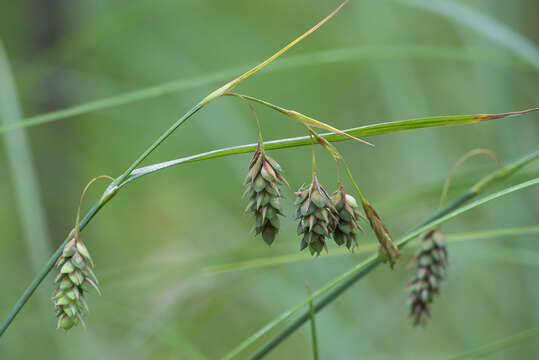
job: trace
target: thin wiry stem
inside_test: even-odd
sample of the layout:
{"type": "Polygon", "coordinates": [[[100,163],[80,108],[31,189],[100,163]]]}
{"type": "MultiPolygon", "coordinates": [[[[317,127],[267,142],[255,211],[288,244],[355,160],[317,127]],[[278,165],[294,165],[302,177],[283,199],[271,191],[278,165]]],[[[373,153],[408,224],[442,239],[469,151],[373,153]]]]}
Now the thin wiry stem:
{"type": "MultiPolygon", "coordinates": [[[[78,237],[80,236],[79,232],[80,216],[81,207],[86,193],[90,186],[97,180],[105,178],[110,180],[114,183],[115,179],[107,175],[101,175],[90,180],[83,190],[81,194],[77,209],[76,216],[74,231],[75,231],[75,236],[78,237]]],[[[70,238],[69,234],[67,238],[70,238]]]]}
{"type": "Polygon", "coordinates": [[[236,93],[231,92],[227,93],[227,94],[235,96],[239,98],[246,103],[249,107],[256,120],[257,125],[258,139],[258,147],[262,153],[264,153],[264,149],[263,145],[264,143],[262,135],[261,124],[257,114],[251,102],[246,99],[241,95],[236,93]]]}
{"type": "MultiPolygon", "coordinates": [[[[319,358],[318,344],[316,327],[315,314],[313,303],[311,300],[309,303],[309,311],[311,327],[311,334],[313,353],[313,358],[314,360],[318,360],[319,358]]],[[[307,285],[306,287],[307,291],[307,295],[310,296],[311,292],[309,286],[307,285]]]]}
{"type": "Polygon", "coordinates": [[[453,176],[460,165],[470,158],[474,156],[483,154],[489,156],[497,162],[498,168],[501,168],[502,166],[501,162],[497,154],[493,151],[489,149],[473,149],[465,154],[460,158],[456,162],[451,169],[449,174],[446,179],[443,186],[442,194],[440,200],[440,204],[439,208],[441,209],[445,203],[447,196],[448,190],[453,176]]]}

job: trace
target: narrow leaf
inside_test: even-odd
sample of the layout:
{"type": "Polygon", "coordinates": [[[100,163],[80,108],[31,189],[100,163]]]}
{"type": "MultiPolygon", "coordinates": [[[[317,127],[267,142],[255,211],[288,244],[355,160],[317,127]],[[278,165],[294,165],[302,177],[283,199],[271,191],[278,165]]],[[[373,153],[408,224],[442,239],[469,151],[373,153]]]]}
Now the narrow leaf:
{"type": "MultiPolygon", "coordinates": [[[[527,110],[497,114],[486,114],[464,115],[434,117],[406,120],[370,125],[344,130],[348,135],[362,137],[380,135],[412,130],[436,127],[456,125],[471,124],[489,120],[516,116],[525,114],[539,110],[539,108],[532,108],[527,110]]],[[[256,143],[219,149],[165,162],[159,163],[136,169],[132,173],[120,186],[126,185],[125,184],[145,175],[176,165],[200,161],[220,157],[253,152],[257,147],[256,143]]],[[[309,136],[289,138],[265,142],[263,147],[267,150],[278,149],[310,145],[311,141],[309,136]]],[[[319,135],[328,141],[333,142],[347,140],[349,137],[339,134],[333,134],[327,133],[319,135]]]]}

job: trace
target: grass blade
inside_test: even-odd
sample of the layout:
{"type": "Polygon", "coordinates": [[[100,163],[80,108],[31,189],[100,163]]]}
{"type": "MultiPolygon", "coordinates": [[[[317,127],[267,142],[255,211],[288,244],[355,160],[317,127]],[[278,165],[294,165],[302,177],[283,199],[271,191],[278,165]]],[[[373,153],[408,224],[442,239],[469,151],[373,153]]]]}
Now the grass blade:
{"type": "MultiPolygon", "coordinates": [[[[319,358],[318,344],[316,327],[315,316],[314,306],[312,301],[310,301],[309,304],[310,321],[311,325],[311,334],[313,353],[313,358],[314,360],[318,360],[319,358]]],[[[310,296],[310,289],[308,285],[307,288],[307,295],[310,296]]]]}
{"type": "MultiPolygon", "coordinates": [[[[9,169],[14,190],[14,195],[21,224],[21,229],[26,250],[30,259],[30,265],[35,272],[39,271],[51,250],[49,245],[50,243],[36,171],[34,165],[34,161],[28,140],[23,130],[4,135],[4,139],[9,169]]],[[[0,40],[0,117],[5,125],[19,122],[22,118],[22,114],[17,96],[16,87],[10,69],[9,63],[2,43],[0,40]]],[[[40,304],[44,311],[40,314],[46,314],[45,309],[50,306],[52,311],[52,305],[48,300],[48,296],[40,296],[40,304]]]]}
{"type": "Polygon", "coordinates": [[[473,359],[483,357],[489,354],[495,353],[507,348],[518,344],[533,338],[539,335],[539,327],[536,327],[505,338],[490,344],[482,346],[468,352],[463,353],[460,355],[451,358],[451,360],[456,360],[473,359]]]}
{"type": "MultiPolygon", "coordinates": [[[[502,52],[479,48],[470,48],[465,51],[460,47],[420,45],[404,45],[390,46],[378,45],[376,46],[368,46],[326,50],[313,52],[302,55],[294,55],[286,58],[268,68],[268,72],[280,71],[309,66],[316,66],[357,61],[366,59],[383,60],[400,58],[405,59],[421,59],[435,61],[468,62],[477,60],[494,65],[515,67],[527,70],[527,63],[515,61],[502,52]]],[[[47,113],[26,118],[19,122],[6,125],[0,125],[0,134],[15,129],[30,127],[110,108],[150,99],[176,92],[179,92],[224,81],[234,76],[251,65],[244,65],[208,74],[184,78],[120,94],[47,113]]],[[[24,69],[28,72],[34,68],[24,69]]]]}
{"type": "MultiPolygon", "coordinates": [[[[370,125],[344,130],[344,132],[356,137],[364,137],[388,134],[398,132],[435,127],[455,125],[471,124],[489,120],[510,117],[524,114],[539,110],[539,107],[526,110],[499,114],[482,114],[434,117],[406,120],[370,125]]],[[[249,144],[219,149],[170,161],[159,163],[136,169],[118,186],[122,186],[140,177],[169,167],[181,164],[195,162],[220,157],[252,152],[256,149],[257,144],[249,144]]],[[[306,146],[311,144],[308,136],[269,141],[264,143],[264,148],[268,150],[302,146],[306,146]]],[[[333,133],[326,133],[319,135],[331,142],[349,140],[346,136],[333,133]]]]}
{"type": "MultiPolygon", "coordinates": [[[[340,275],[317,290],[311,295],[280,315],[272,321],[249,337],[226,355],[223,359],[233,359],[244,350],[253,343],[296,313],[311,301],[323,295],[336,286],[352,277],[355,274],[375,266],[380,262],[376,254],[370,257],[366,260],[340,275]]],[[[539,177],[535,179],[510,187],[503,190],[480,199],[453,211],[446,215],[428,223],[409,233],[398,241],[397,245],[401,247],[425,231],[437,225],[441,224],[484,204],[510,194],[539,184],[539,177]]]]}
{"type": "Polygon", "coordinates": [[[534,43],[523,36],[515,32],[505,25],[463,4],[445,0],[444,1],[436,0],[396,0],[400,3],[416,7],[439,14],[468,27],[506,48],[512,51],[539,71],[539,50],[534,43]]]}

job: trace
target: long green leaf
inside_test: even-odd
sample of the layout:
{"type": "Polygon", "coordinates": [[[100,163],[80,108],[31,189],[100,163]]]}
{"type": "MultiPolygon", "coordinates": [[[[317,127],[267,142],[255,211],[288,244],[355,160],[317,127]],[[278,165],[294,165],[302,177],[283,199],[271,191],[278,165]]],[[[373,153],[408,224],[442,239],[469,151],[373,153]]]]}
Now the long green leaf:
{"type": "MultiPolygon", "coordinates": [[[[321,296],[339,284],[350,278],[356,273],[379,262],[377,254],[371,256],[366,260],[340,275],[334,279],[288,310],[284,312],[272,321],[249,337],[225,356],[224,359],[233,359],[244,350],[264,335],[291,317],[311,301],[321,296]]],[[[539,177],[532,180],[516,185],[485,197],[453,211],[448,214],[433,221],[413,231],[402,238],[397,242],[397,246],[401,247],[422,233],[435,226],[448,221],[477,207],[517,191],[539,184],[539,177]]]]}
{"type": "MultiPolygon", "coordinates": [[[[29,142],[24,130],[5,134],[4,138],[9,169],[12,180],[14,195],[21,224],[22,237],[30,260],[30,264],[35,273],[39,270],[50,251],[50,243],[38,181],[29,142]]],[[[0,120],[7,125],[20,123],[22,114],[17,96],[17,90],[10,69],[9,63],[2,43],[0,40],[0,120]]],[[[46,296],[40,296],[40,304],[44,310],[51,305],[46,296]]]]}
{"type": "Polygon", "coordinates": [[[439,14],[464,25],[472,29],[502,46],[510,50],[527,62],[539,70],[539,50],[535,44],[523,36],[517,33],[502,23],[463,4],[457,3],[447,0],[396,0],[400,3],[416,7],[439,14]]]}
{"type": "MultiPolygon", "coordinates": [[[[495,119],[510,117],[524,114],[539,110],[539,108],[534,108],[521,111],[497,114],[486,114],[464,115],[423,118],[408,120],[404,120],[365,126],[344,130],[344,132],[355,137],[365,137],[426,128],[456,125],[470,124],[495,119]]],[[[172,166],[220,157],[253,152],[256,148],[257,144],[249,144],[219,149],[170,161],[159,163],[136,169],[131,174],[128,178],[118,186],[122,186],[131,181],[143,176],[172,166]]],[[[287,148],[291,147],[306,146],[311,144],[309,136],[301,137],[289,138],[265,142],[263,147],[267,150],[287,148]]],[[[321,136],[332,142],[348,140],[349,138],[341,134],[329,133],[321,134],[321,136]]]]}
{"type": "Polygon", "coordinates": [[[536,327],[505,338],[490,344],[482,346],[473,350],[463,353],[457,356],[451,358],[451,360],[456,360],[473,359],[480,358],[492,353],[498,352],[509,347],[513,346],[533,338],[539,335],[539,327],[536,327]]]}
{"type": "MultiPolygon", "coordinates": [[[[324,65],[351,62],[368,59],[381,60],[400,58],[423,59],[437,61],[467,62],[477,60],[494,65],[518,67],[524,69],[528,68],[527,63],[515,61],[503,52],[480,48],[473,48],[464,50],[460,47],[419,45],[402,45],[382,46],[378,45],[338,49],[332,49],[291,56],[268,68],[267,72],[284,71],[300,67],[324,65]]],[[[20,128],[35,126],[97,111],[158,97],[172,93],[184,91],[225,81],[241,72],[246,68],[251,68],[253,64],[226,69],[212,73],[184,78],[120,94],[47,113],[26,118],[19,123],[0,126],[0,133],[20,128]]]]}

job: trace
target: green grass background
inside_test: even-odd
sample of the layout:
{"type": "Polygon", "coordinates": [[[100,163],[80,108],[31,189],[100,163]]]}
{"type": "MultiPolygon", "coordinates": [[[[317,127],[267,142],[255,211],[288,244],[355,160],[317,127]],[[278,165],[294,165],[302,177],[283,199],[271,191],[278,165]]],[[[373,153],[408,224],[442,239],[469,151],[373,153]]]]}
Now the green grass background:
{"type": "MultiPolygon", "coordinates": [[[[296,253],[299,246],[292,217],[284,218],[281,234],[271,248],[249,233],[252,220],[243,215],[242,182],[250,156],[240,155],[171,168],[128,185],[82,233],[95,261],[103,296],[89,295],[88,329],[78,328],[65,335],[55,329],[54,311],[47,301],[53,288],[50,275],[0,340],[1,359],[217,359],[268,322],[306,296],[305,283],[314,290],[365,258],[365,253],[342,256],[327,256],[283,265],[215,273],[210,266],[296,253]]],[[[416,5],[436,2],[352,1],[335,18],[280,59],[243,83],[238,90],[344,128],[423,116],[514,111],[537,106],[539,90],[537,2],[492,0],[444,1],[470,10],[455,17],[442,5],[434,13],[416,5]],[[330,50],[335,56],[323,64],[311,54],[330,50]],[[300,56],[297,66],[284,69],[278,64],[300,56]],[[503,35],[512,31],[523,43],[503,35]]],[[[178,79],[209,75],[228,69],[248,70],[314,24],[338,5],[335,1],[140,1],[35,1],[1,3],[0,36],[9,57],[24,118],[178,79]]],[[[426,328],[413,329],[408,316],[403,287],[410,274],[406,264],[414,253],[407,249],[394,272],[381,266],[316,317],[321,359],[443,359],[539,325],[538,235],[531,235],[454,243],[449,248],[453,268],[432,308],[432,319],[426,328]]],[[[92,177],[102,174],[119,175],[155,138],[202,97],[226,81],[220,79],[162,96],[76,116],[25,129],[33,157],[33,166],[43,208],[46,231],[27,238],[5,147],[0,147],[0,316],[4,316],[73,225],[81,189],[92,177]],[[34,252],[34,247],[51,251],[34,252]]],[[[397,238],[437,210],[441,186],[452,165],[462,154],[474,148],[491,148],[507,163],[537,148],[539,134],[538,114],[472,125],[431,129],[370,138],[376,148],[349,142],[337,144],[365,193],[397,238]]],[[[248,108],[236,98],[223,98],[211,104],[178,130],[145,164],[168,160],[226,146],[256,141],[256,124],[248,108]]],[[[443,226],[447,234],[537,225],[539,217],[539,193],[534,187],[478,209],[443,226]]],[[[310,180],[310,152],[308,147],[273,151],[293,189],[310,180]]],[[[257,105],[265,140],[304,135],[302,128],[289,119],[257,105]]],[[[469,160],[458,173],[449,195],[452,199],[496,165],[487,157],[469,160]]],[[[307,325],[270,354],[269,359],[310,358],[312,349],[307,325]]],[[[539,338],[490,355],[489,359],[525,359],[539,356],[539,338]]],[[[333,161],[321,150],[317,151],[321,180],[332,190],[336,181],[333,161]]],[[[538,176],[537,163],[496,188],[538,176]]],[[[101,194],[103,184],[94,186],[87,196],[86,208],[101,194]]],[[[360,240],[362,244],[375,242],[370,230],[360,240]]],[[[293,215],[291,192],[284,211],[293,215]]]]}

